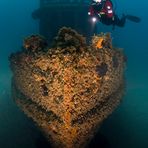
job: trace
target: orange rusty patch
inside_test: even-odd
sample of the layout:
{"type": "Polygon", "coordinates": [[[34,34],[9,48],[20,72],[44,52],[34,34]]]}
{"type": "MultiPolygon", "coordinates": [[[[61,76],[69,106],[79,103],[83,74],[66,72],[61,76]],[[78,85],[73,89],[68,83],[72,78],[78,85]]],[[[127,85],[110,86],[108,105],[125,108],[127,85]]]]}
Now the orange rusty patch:
{"type": "Polygon", "coordinates": [[[99,49],[103,47],[102,44],[102,43],[104,39],[105,38],[99,38],[98,43],[97,41],[96,47],[99,48],[99,49]]]}

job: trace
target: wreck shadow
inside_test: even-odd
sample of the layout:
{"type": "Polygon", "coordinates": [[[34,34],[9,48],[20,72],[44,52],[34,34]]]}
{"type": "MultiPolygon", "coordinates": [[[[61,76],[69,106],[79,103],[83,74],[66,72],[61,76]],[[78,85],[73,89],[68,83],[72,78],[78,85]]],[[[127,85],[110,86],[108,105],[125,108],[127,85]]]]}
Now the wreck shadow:
{"type": "Polygon", "coordinates": [[[102,134],[102,133],[98,132],[97,133],[93,139],[91,141],[88,146],[88,148],[111,148],[111,146],[108,139],[102,134]]]}

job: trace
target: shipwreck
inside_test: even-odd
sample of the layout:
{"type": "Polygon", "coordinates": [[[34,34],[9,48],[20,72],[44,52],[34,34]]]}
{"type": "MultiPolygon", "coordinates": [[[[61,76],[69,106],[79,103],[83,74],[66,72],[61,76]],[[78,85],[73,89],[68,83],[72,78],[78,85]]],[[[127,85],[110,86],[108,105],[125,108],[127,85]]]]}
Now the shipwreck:
{"type": "Polygon", "coordinates": [[[120,102],[124,93],[124,86],[125,88],[124,78],[125,56],[122,50],[117,48],[113,47],[111,37],[109,33],[102,33],[92,37],[91,43],[87,46],[85,38],[74,30],[65,27],[60,29],[53,42],[52,47],[49,48],[45,38],[39,35],[34,35],[27,37],[24,41],[23,50],[16,53],[12,53],[10,57],[10,65],[13,73],[12,80],[12,94],[15,101],[28,117],[30,117],[41,130],[53,146],[58,148],[81,148],[86,147],[99,128],[103,120],[111,114],[120,102]]]}

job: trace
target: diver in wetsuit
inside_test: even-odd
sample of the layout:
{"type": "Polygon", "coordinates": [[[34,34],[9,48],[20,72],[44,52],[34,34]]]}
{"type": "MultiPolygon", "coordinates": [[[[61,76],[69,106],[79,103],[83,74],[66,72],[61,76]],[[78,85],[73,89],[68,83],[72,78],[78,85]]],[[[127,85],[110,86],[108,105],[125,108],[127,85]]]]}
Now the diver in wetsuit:
{"type": "Polygon", "coordinates": [[[99,21],[103,23],[103,24],[116,26],[123,27],[125,25],[126,19],[128,19],[134,22],[140,22],[140,18],[136,17],[137,16],[125,15],[123,14],[121,18],[118,17],[115,13],[113,9],[113,4],[111,0],[93,0],[89,8],[89,10],[88,15],[92,16],[96,16],[99,20],[99,21]]]}

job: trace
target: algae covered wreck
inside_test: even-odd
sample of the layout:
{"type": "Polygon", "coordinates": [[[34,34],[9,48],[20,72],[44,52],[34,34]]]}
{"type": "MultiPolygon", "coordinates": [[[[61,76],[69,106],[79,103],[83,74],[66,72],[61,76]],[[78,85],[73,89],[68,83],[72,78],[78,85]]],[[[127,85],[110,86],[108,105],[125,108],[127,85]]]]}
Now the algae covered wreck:
{"type": "Polygon", "coordinates": [[[67,148],[81,148],[86,146],[96,132],[102,122],[115,108],[119,104],[124,92],[124,74],[125,58],[121,50],[113,48],[110,34],[102,34],[92,37],[92,41],[90,45],[87,45],[84,37],[80,35],[75,31],[69,28],[61,28],[54,40],[52,48],[48,48],[46,41],[43,37],[36,35],[30,36],[24,40],[24,50],[17,53],[11,54],[10,58],[11,68],[13,73],[12,82],[12,89],[13,97],[18,106],[27,114],[27,116],[32,118],[33,120],[46,136],[54,147],[67,148]]]}

